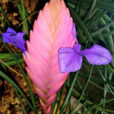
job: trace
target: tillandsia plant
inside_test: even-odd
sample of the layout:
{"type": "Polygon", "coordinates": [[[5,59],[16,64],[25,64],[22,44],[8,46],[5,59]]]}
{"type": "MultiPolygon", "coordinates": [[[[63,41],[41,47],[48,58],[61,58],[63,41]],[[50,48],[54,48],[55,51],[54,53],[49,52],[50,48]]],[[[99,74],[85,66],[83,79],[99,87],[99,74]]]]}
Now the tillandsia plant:
{"type": "Polygon", "coordinates": [[[63,0],[50,0],[50,2],[45,5],[42,11],[40,11],[37,19],[34,24],[33,28],[34,29],[30,31],[30,41],[27,41],[27,51],[25,48],[25,42],[23,38],[23,34],[16,33],[15,31],[10,28],[9,27],[5,34],[4,32],[2,35],[4,42],[11,43],[22,50],[24,59],[27,65],[26,69],[30,77],[33,82],[34,87],[40,98],[40,103],[46,114],[50,114],[51,110],[51,105],[54,100],[56,96],[57,91],[59,90],[66,80],[69,73],[71,72],[75,72],[81,68],[82,62],[82,56],[85,56],[89,63],[93,64],[94,65],[104,65],[109,63],[112,61],[112,57],[109,51],[103,47],[95,44],[92,48],[86,49],[81,51],[81,47],[77,40],[76,35],[76,31],[75,26],[72,19],[70,15],[70,13],[63,0]],[[20,36],[20,41],[19,39],[20,36]]]}
{"type": "Polygon", "coordinates": [[[23,54],[25,62],[26,62],[27,66],[26,70],[27,70],[28,73],[34,84],[35,88],[37,92],[40,97],[40,101],[41,105],[47,114],[49,114],[51,110],[51,105],[54,100],[56,96],[56,93],[61,87],[64,83],[67,78],[68,74],[67,72],[63,74],[63,73],[60,72],[58,58],[58,51],[60,47],[71,47],[75,44],[76,40],[73,36],[72,32],[73,28],[73,21],[71,17],[70,16],[69,10],[66,7],[64,1],[60,0],[52,0],[48,3],[46,3],[46,4],[42,11],[40,11],[40,12],[37,19],[34,24],[33,29],[33,31],[30,31],[30,42],[27,41],[27,49],[29,56],[26,56],[23,54]]]}

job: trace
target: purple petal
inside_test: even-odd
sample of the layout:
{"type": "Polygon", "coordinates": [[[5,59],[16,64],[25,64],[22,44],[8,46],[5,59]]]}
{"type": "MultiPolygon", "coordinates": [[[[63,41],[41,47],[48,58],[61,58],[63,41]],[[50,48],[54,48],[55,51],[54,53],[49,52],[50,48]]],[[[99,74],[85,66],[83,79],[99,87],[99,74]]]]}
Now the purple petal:
{"type": "Polygon", "coordinates": [[[69,47],[62,47],[59,49],[59,53],[74,53],[74,49],[69,47]]]}
{"type": "Polygon", "coordinates": [[[17,33],[16,37],[16,41],[14,45],[16,47],[20,49],[24,52],[26,51],[25,44],[26,43],[24,39],[23,38],[24,32],[20,33],[17,33]]]}
{"type": "Polygon", "coordinates": [[[6,43],[11,43],[11,42],[9,38],[10,36],[11,38],[11,34],[13,33],[2,33],[3,42],[6,43]]]}
{"type": "Polygon", "coordinates": [[[104,65],[108,64],[112,61],[112,57],[110,52],[105,48],[99,45],[97,45],[95,44],[94,46],[89,49],[84,49],[86,50],[81,51],[81,54],[85,56],[89,63],[93,64],[94,65],[104,65]]]}
{"type": "Polygon", "coordinates": [[[75,52],[80,54],[81,46],[78,42],[74,44],[73,48],[75,51],[75,52]]]}
{"type": "Polygon", "coordinates": [[[8,28],[6,32],[9,33],[16,34],[16,31],[9,27],[8,28]]]}
{"type": "Polygon", "coordinates": [[[13,29],[9,28],[8,28],[6,33],[2,33],[2,36],[4,43],[8,43],[12,44],[16,47],[20,49],[22,52],[26,52],[25,43],[25,41],[23,37],[25,33],[26,32],[20,32],[16,33],[13,29]],[[14,35],[14,33],[15,33],[15,34],[14,35]]]}
{"type": "Polygon", "coordinates": [[[76,35],[76,31],[75,24],[73,24],[72,33],[73,37],[77,40],[76,35]]]}
{"type": "Polygon", "coordinates": [[[82,56],[76,53],[75,53],[74,49],[65,47],[66,48],[60,48],[59,51],[59,60],[60,70],[62,73],[69,72],[74,72],[80,69],[82,64],[82,56]]]}

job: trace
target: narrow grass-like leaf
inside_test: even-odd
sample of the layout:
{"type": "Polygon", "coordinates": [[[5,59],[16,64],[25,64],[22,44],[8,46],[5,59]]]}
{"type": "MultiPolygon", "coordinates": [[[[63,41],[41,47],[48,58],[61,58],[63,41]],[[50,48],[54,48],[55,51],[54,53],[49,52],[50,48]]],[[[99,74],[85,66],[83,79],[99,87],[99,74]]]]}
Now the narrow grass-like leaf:
{"type": "MultiPolygon", "coordinates": [[[[14,0],[15,3],[20,13],[21,19],[23,19],[23,14],[22,10],[16,0],[14,0]]],[[[24,17],[28,17],[28,14],[25,8],[25,14],[26,16],[24,17]]],[[[31,22],[29,18],[26,19],[29,21],[30,25],[31,23],[31,22]]],[[[24,20],[25,20],[25,19],[24,18],[24,20]]]]}
{"type": "Polygon", "coordinates": [[[71,102],[71,95],[69,101],[65,110],[65,114],[67,114],[70,108],[71,104],[70,100],[71,102]]]}
{"type": "Polygon", "coordinates": [[[12,80],[11,81],[11,77],[10,79],[6,74],[1,71],[0,72],[0,76],[6,80],[11,84],[12,84],[13,87],[17,89],[17,90],[22,96],[26,101],[27,103],[31,108],[33,111],[33,106],[31,104],[28,99],[23,92],[16,83],[12,80]]]}
{"type": "Polygon", "coordinates": [[[5,66],[5,65],[0,63],[0,67],[2,67],[1,70],[3,68],[4,71],[7,71],[6,67],[5,66]]]}
{"type": "Polygon", "coordinates": [[[76,11],[79,12],[80,15],[80,10],[81,2],[79,0],[77,3],[77,7],[75,7],[76,11]]]}
{"type": "Polygon", "coordinates": [[[104,33],[102,34],[105,40],[105,38],[106,38],[110,35],[114,35],[114,30],[106,33],[104,33]]]}
{"type": "Polygon", "coordinates": [[[4,21],[1,17],[0,15],[1,24],[2,22],[5,26],[5,22],[4,21]]]}
{"type": "MultiPolygon", "coordinates": [[[[108,46],[111,52],[113,57],[114,57],[113,52],[114,54],[114,44],[112,35],[110,34],[106,40],[106,41],[108,44],[108,46]]],[[[107,25],[106,21],[102,18],[101,19],[102,23],[105,25],[107,25]]],[[[110,30],[107,26],[106,31],[106,32],[110,32],[110,30]]],[[[114,66],[114,59],[112,62],[113,68],[114,66]]],[[[113,24],[112,23],[112,25],[113,25],[113,24]]]]}
{"type": "MultiPolygon", "coordinates": [[[[97,0],[96,5],[97,8],[103,9],[107,11],[114,12],[114,4],[110,1],[111,2],[104,0],[97,0]]],[[[83,2],[82,7],[87,7],[89,4],[91,0],[81,0],[79,1],[83,2]]],[[[73,4],[76,3],[77,0],[73,1],[75,0],[69,0],[67,1],[73,4]]]]}
{"type": "MultiPolygon", "coordinates": [[[[23,4],[23,1],[22,0],[20,0],[20,3],[21,3],[21,8],[20,7],[16,0],[14,0],[15,3],[18,9],[22,20],[22,22],[26,18],[26,11],[23,4]],[[21,9],[22,8],[22,9],[21,9]]],[[[28,23],[27,20],[26,21],[24,21],[24,23],[23,23],[23,29],[28,36],[28,23]]]]}
{"type": "Polygon", "coordinates": [[[91,77],[93,70],[93,66],[92,66],[89,76],[89,77],[84,88],[80,97],[77,103],[74,107],[73,112],[72,110],[72,114],[75,112],[75,108],[79,105],[80,101],[81,101],[86,89],[87,89],[87,87],[91,78],[91,77]]]}
{"type": "Polygon", "coordinates": [[[96,108],[102,112],[100,113],[104,112],[108,114],[112,114],[111,113],[113,114],[114,112],[114,110],[107,109],[102,107],[98,107],[100,108],[96,108]]]}
{"type": "Polygon", "coordinates": [[[111,72],[114,73],[114,69],[109,65],[107,65],[111,72]]]}
{"type": "MultiPolygon", "coordinates": [[[[10,66],[16,65],[18,63],[14,60],[9,60],[11,61],[5,61],[6,64],[10,66]]],[[[16,60],[20,63],[20,64],[24,62],[24,59],[22,58],[16,60]]]]}
{"type": "Polygon", "coordinates": [[[23,102],[22,101],[19,95],[17,90],[15,89],[16,94],[20,102],[21,106],[23,110],[23,114],[27,114],[26,113],[23,102]]]}
{"type": "MultiPolygon", "coordinates": [[[[95,109],[96,109],[103,105],[104,103],[98,103],[100,104],[96,104],[89,108],[87,108],[89,109],[85,111],[81,114],[86,114],[87,112],[92,110],[95,109]]],[[[107,100],[105,103],[106,104],[111,102],[114,101],[114,98],[107,100]]]]}
{"type": "Polygon", "coordinates": [[[22,11],[19,5],[16,0],[14,0],[15,3],[19,11],[21,18],[23,18],[22,11]]]}
{"type": "Polygon", "coordinates": [[[61,100],[62,100],[64,94],[65,84],[64,84],[61,90],[60,98],[59,101],[55,114],[57,114],[61,104],[61,100]]]}
{"type": "Polygon", "coordinates": [[[8,46],[7,44],[4,44],[6,48],[7,48],[9,52],[12,56],[16,62],[19,67],[19,68],[21,71],[27,84],[31,98],[33,105],[34,103],[33,107],[34,105],[34,110],[33,110],[35,114],[37,114],[37,112],[35,106],[35,101],[34,96],[31,89],[30,85],[26,76],[26,74],[25,74],[23,69],[15,56],[8,46]]]}
{"type": "Polygon", "coordinates": [[[60,93],[60,91],[58,91],[55,99],[53,103],[52,104],[51,114],[53,114],[54,109],[57,102],[57,99],[60,93]]]}
{"type": "Polygon", "coordinates": [[[92,13],[94,9],[96,4],[96,0],[92,0],[92,4],[91,2],[90,5],[89,9],[85,15],[85,17],[83,21],[84,21],[84,24],[88,19],[89,17],[92,13]]]}
{"type": "MultiPolygon", "coordinates": [[[[107,80],[105,79],[103,74],[102,74],[101,70],[99,70],[98,66],[97,69],[104,82],[107,80]]],[[[113,96],[114,94],[114,93],[110,87],[108,83],[107,86],[110,91],[113,96]]]]}
{"type": "MultiPolygon", "coordinates": [[[[22,15],[21,13],[22,17],[22,22],[26,17],[26,11],[24,7],[23,1],[21,0],[20,1],[22,9],[22,15]]],[[[28,28],[28,22],[26,20],[23,24],[23,29],[27,35],[29,34],[28,31],[29,33],[28,28]]]]}
{"type": "Polygon", "coordinates": [[[113,21],[109,23],[105,26],[96,31],[91,34],[92,37],[102,32],[107,28],[111,26],[113,23],[114,25],[114,21],[113,21]]]}
{"type": "Polygon", "coordinates": [[[83,43],[82,44],[86,42],[86,38],[83,33],[83,32],[79,26],[78,31],[79,35],[78,33],[79,38],[79,42],[83,43]]]}
{"type": "Polygon", "coordinates": [[[3,14],[4,18],[6,21],[8,25],[9,27],[10,25],[10,23],[7,18],[6,15],[2,9],[2,7],[0,7],[0,12],[3,14]]]}
{"type": "MultiPolygon", "coordinates": [[[[103,17],[106,22],[110,22],[113,20],[112,16],[113,18],[113,13],[110,17],[107,12],[103,17]]],[[[113,30],[114,28],[114,23],[112,26],[113,30]]]]}
{"type": "MultiPolygon", "coordinates": [[[[104,84],[104,88],[103,99],[102,97],[101,102],[103,102],[104,103],[103,106],[105,109],[105,104],[107,94],[108,88],[106,84],[104,84]]],[[[105,66],[105,70],[104,73],[105,71],[104,77],[106,81],[107,79],[107,71],[105,66]]]]}
{"type": "Polygon", "coordinates": [[[88,31],[87,27],[85,26],[83,22],[79,16],[73,9],[69,7],[72,17],[73,15],[74,21],[74,22],[79,24],[84,33],[88,39],[89,42],[92,42],[93,40],[89,32],[88,31]]]}
{"type": "Polygon", "coordinates": [[[82,90],[82,87],[79,81],[77,79],[76,82],[81,90],[82,90]]]}
{"type": "Polygon", "coordinates": [[[12,68],[5,63],[5,62],[0,59],[0,63],[2,63],[3,67],[5,66],[12,71],[21,76],[23,76],[23,75],[17,72],[12,68]]]}
{"type": "Polygon", "coordinates": [[[40,11],[34,11],[33,13],[28,16],[26,13],[27,16],[26,17],[18,26],[19,27],[23,24],[28,20],[30,24],[31,22],[29,18],[39,12],[40,11]]]}
{"type": "Polygon", "coordinates": [[[79,70],[75,75],[73,79],[72,83],[69,90],[64,102],[64,104],[63,104],[61,109],[60,114],[62,114],[67,103],[71,95],[72,90],[74,86],[79,73],[79,70]]]}
{"type": "MultiPolygon", "coordinates": [[[[10,59],[8,60],[12,59],[12,58],[11,54],[7,53],[0,53],[0,59],[10,59]]],[[[22,54],[20,53],[15,53],[13,54],[17,57],[22,57],[22,54]]]]}
{"type": "Polygon", "coordinates": [[[98,12],[94,15],[93,20],[93,22],[98,21],[100,21],[98,20],[106,14],[106,11],[105,11],[101,9],[102,10],[96,11],[98,12]]]}
{"type": "MultiPolygon", "coordinates": [[[[93,36],[94,41],[96,39],[103,42],[106,46],[107,48],[107,42],[105,42],[105,40],[102,34],[103,33],[101,33],[97,34],[94,38],[93,36]]],[[[94,22],[93,27],[95,30],[95,31],[99,29],[96,23],[95,24],[94,22]]]]}
{"type": "Polygon", "coordinates": [[[24,20],[25,17],[25,10],[24,5],[22,0],[20,0],[21,5],[22,9],[22,14],[24,20]]]}

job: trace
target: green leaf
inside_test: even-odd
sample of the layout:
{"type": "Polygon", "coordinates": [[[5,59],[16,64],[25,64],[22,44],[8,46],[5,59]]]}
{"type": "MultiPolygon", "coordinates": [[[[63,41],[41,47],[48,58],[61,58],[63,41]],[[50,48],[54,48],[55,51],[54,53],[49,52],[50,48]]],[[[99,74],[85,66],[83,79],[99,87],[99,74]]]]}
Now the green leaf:
{"type": "Polygon", "coordinates": [[[65,99],[64,104],[63,104],[61,109],[60,114],[62,114],[67,103],[70,97],[74,86],[79,73],[79,70],[75,75],[74,77],[71,85],[67,95],[65,99]]]}
{"type": "Polygon", "coordinates": [[[4,73],[1,71],[0,72],[0,76],[6,80],[15,88],[16,88],[16,90],[20,93],[27,103],[31,108],[33,110],[34,110],[32,105],[31,104],[28,99],[23,92],[15,82],[4,73]]]}

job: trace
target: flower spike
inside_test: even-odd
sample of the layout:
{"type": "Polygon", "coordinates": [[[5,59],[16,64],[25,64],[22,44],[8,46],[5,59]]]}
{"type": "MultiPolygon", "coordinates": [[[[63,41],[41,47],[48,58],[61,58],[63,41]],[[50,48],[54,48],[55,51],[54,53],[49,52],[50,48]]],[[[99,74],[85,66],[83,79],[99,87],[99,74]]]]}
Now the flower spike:
{"type": "Polygon", "coordinates": [[[61,87],[64,83],[67,78],[68,74],[69,73],[64,73],[64,74],[60,72],[58,57],[58,51],[60,47],[73,47],[73,46],[77,40],[73,37],[76,37],[75,32],[73,35],[74,27],[73,21],[70,15],[70,13],[65,4],[63,0],[51,0],[48,4],[47,2],[43,9],[39,14],[37,19],[34,24],[33,28],[34,29],[30,31],[30,41],[27,41],[27,49],[29,56],[28,58],[24,53],[23,56],[25,61],[27,65],[26,69],[31,79],[32,80],[37,93],[40,97],[40,101],[41,105],[44,110],[46,114],[50,114],[51,110],[51,105],[54,100],[56,96],[56,93],[61,87]]]}

